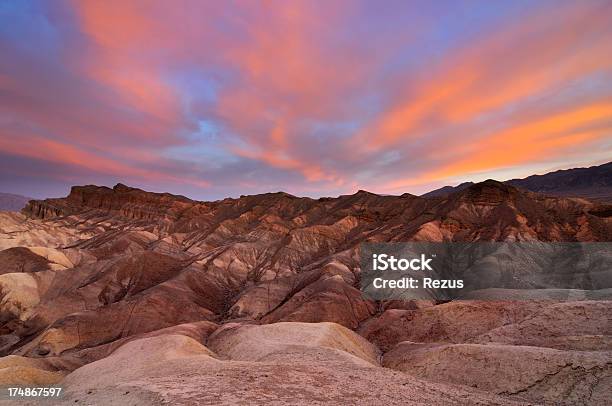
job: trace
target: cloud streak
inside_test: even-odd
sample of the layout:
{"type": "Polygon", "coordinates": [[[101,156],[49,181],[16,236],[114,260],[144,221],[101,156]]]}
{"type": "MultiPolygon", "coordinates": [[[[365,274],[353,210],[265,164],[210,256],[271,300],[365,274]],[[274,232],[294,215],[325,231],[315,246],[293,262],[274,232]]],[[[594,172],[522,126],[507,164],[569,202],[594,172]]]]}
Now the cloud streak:
{"type": "MultiPolygon", "coordinates": [[[[611,148],[612,5],[604,1],[519,3],[424,3],[418,6],[388,1],[383,9],[370,2],[318,1],[215,2],[182,0],[175,2],[140,1],[120,2],[91,0],[58,2],[52,10],[46,2],[10,2],[0,8],[0,149],[8,173],[19,174],[23,194],[52,179],[57,194],[71,182],[83,183],[120,181],[155,190],[167,190],[204,199],[277,190],[313,195],[349,193],[360,187],[381,193],[422,192],[444,183],[479,177],[522,176],[535,171],[596,162],[611,148]],[[38,178],[31,167],[56,167],[38,178]]],[[[0,176],[0,187],[13,190],[16,183],[0,176]]]]}

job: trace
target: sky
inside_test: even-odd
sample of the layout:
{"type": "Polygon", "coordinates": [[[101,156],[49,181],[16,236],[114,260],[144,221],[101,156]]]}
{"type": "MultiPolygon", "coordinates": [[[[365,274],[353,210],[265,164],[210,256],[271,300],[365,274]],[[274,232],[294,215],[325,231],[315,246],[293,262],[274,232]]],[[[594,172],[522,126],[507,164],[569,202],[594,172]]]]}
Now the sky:
{"type": "Polygon", "coordinates": [[[403,1],[313,0],[245,1],[1,0],[0,5],[0,190],[39,198],[65,196],[72,185],[94,184],[111,186],[119,182],[152,191],[165,191],[203,200],[277,191],[313,197],[355,193],[359,188],[382,194],[422,193],[444,185],[491,178],[504,180],[553,170],[604,163],[612,156],[612,1],[403,1]]]}

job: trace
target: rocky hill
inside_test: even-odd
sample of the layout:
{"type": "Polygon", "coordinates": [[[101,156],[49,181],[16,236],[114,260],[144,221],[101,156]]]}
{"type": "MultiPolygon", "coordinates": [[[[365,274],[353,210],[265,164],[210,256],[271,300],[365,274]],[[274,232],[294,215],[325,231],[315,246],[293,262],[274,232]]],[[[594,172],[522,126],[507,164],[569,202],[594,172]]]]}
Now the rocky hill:
{"type": "Polygon", "coordinates": [[[279,404],[309,403],[405,404],[408,395],[414,404],[511,404],[527,402],[606,405],[612,385],[612,305],[610,292],[602,291],[600,300],[554,302],[546,299],[494,302],[466,300],[438,304],[434,301],[378,302],[364,298],[359,289],[359,244],[365,242],[436,241],[553,241],[612,242],[612,206],[579,198],[556,198],[529,192],[495,181],[485,181],[444,197],[381,196],[364,191],[335,198],[305,199],[280,192],[207,202],[193,201],[181,196],[151,193],[119,184],[114,187],[74,186],[67,198],[31,201],[22,213],[0,213],[0,352],[0,383],[40,385],[61,382],[66,388],[66,403],[82,402],[93,404],[128,402],[132,404],[191,403],[215,396],[224,404],[265,402],[270,395],[279,404]]]}

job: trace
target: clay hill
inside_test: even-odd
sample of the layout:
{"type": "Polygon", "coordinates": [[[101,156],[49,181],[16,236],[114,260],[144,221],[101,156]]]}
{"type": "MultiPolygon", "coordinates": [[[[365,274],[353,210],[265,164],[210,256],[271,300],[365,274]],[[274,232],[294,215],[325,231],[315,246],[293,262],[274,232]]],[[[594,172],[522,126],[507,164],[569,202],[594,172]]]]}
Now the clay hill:
{"type": "Polygon", "coordinates": [[[19,195],[7,193],[0,193],[0,211],[19,211],[26,206],[28,202],[31,198],[19,195]]]}
{"type": "Polygon", "coordinates": [[[584,291],[572,291],[567,301],[557,301],[536,294],[529,300],[497,301],[468,300],[437,303],[432,301],[376,302],[364,298],[359,290],[359,243],[367,241],[612,241],[612,206],[580,198],[551,197],[490,180],[442,197],[381,196],[363,191],[334,198],[311,199],[273,193],[200,203],[180,196],[150,193],[119,184],[114,187],[75,186],[66,198],[30,202],[21,213],[0,213],[0,385],[63,385],[65,392],[58,404],[274,404],[395,404],[400,405],[609,404],[612,387],[612,306],[610,289],[602,289],[596,298],[585,299],[584,291]]]}
{"type": "MultiPolygon", "coordinates": [[[[523,189],[534,192],[563,197],[581,197],[606,203],[612,203],[612,162],[601,165],[584,168],[576,168],[565,170],[560,170],[542,175],[534,175],[521,179],[514,179],[506,181],[504,183],[523,189]]],[[[464,182],[454,187],[450,186],[446,186],[424,194],[423,197],[437,197],[446,196],[454,192],[462,190],[472,185],[472,182],[464,182]]]]}

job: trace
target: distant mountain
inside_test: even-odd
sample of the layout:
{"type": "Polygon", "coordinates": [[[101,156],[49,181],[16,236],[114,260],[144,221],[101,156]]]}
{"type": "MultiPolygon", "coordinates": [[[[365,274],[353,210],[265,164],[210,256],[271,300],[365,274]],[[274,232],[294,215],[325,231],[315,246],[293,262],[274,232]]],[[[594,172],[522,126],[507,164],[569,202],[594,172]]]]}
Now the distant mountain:
{"type": "MultiPolygon", "coordinates": [[[[611,203],[612,201],[612,162],[596,166],[585,168],[576,168],[565,170],[560,170],[542,175],[533,175],[523,179],[514,179],[506,181],[504,183],[527,190],[548,195],[567,197],[582,197],[594,200],[611,203]]],[[[450,186],[446,186],[432,191],[421,196],[425,197],[443,197],[455,192],[462,191],[474,183],[466,182],[454,187],[450,186]]]]}
{"type": "Polygon", "coordinates": [[[513,179],[506,182],[511,185],[539,193],[558,196],[575,197],[583,197],[603,201],[612,202],[612,162],[601,165],[584,168],[577,168],[552,172],[544,175],[535,175],[522,179],[513,179]]]}
{"type": "Polygon", "coordinates": [[[431,191],[422,195],[422,197],[444,197],[452,193],[460,191],[465,189],[474,184],[473,182],[465,182],[455,186],[445,186],[441,188],[431,191]]]}
{"type": "Polygon", "coordinates": [[[0,193],[0,211],[19,211],[26,206],[29,200],[33,200],[31,198],[19,195],[6,193],[0,193]]]}

